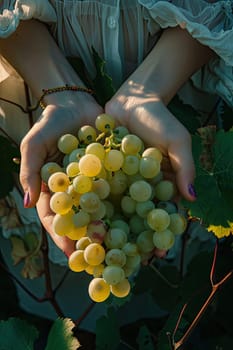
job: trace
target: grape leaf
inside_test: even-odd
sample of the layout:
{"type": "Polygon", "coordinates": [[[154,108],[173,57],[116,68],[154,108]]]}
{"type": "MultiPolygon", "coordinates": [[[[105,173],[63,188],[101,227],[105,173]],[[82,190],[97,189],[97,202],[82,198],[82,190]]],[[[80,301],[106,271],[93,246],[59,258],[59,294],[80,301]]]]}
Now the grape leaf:
{"type": "Polygon", "coordinates": [[[17,347],[17,350],[34,350],[34,343],[39,334],[38,330],[34,326],[30,325],[25,321],[20,319],[10,318],[6,321],[0,321],[0,337],[1,341],[0,346],[0,350],[15,350],[17,347]]]}
{"type": "Polygon", "coordinates": [[[197,193],[197,200],[191,203],[184,200],[183,203],[190,211],[191,216],[200,218],[203,224],[207,227],[211,225],[220,226],[231,229],[230,222],[233,222],[233,132],[229,131],[227,132],[220,130],[215,133],[214,140],[211,149],[211,158],[207,153],[205,148],[206,146],[203,142],[203,138],[198,135],[193,135],[193,154],[196,167],[196,173],[195,186],[197,193]],[[208,169],[203,161],[207,155],[208,157],[208,169]],[[212,159],[212,165],[210,168],[210,159],[212,159]]]}
{"type": "Polygon", "coordinates": [[[171,311],[176,304],[179,293],[179,288],[180,276],[178,271],[176,267],[174,266],[165,265],[158,269],[154,269],[153,266],[142,266],[135,280],[135,285],[132,292],[136,295],[146,292],[150,293],[155,301],[162,309],[167,311],[171,311]],[[153,283],[150,282],[153,281],[153,283]]]}
{"type": "Polygon", "coordinates": [[[96,51],[92,48],[93,57],[96,69],[96,75],[93,81],[93,84],[96,97],[97,100],[101,106],[104,106],[107,101],[114,95],[115,91],[114,87],[113,86],[112,79],[105,71],[105,61],[100,57],[96,51]]]}
{"type": "Polygon", "coordinates": [[[62,319],[63,318],[59,318],[55,320],[49,333],[48,338],[47,344],[45,350],[75,350],[79,348],[81,346],[78,340],[74,336],[72,331],[75,325],[74,324],[70,319],[66,318],[62,319]]]}
{"type": "Polygon", "coordinates": [[[115,313],[114,308],[110,307],[107,312],[107,316],[103,316],[98,319],[96,323],[96,350],[112,350],[117,349],[118,345],[119,345],[120,339],[119,325],[118,325],[115,313]]]}
{"type": "Polygon", "coordinates": [[[154,348],[154,346],[151,337],[150,333],[147,327],[145,325],[141,327],[140,327],[138,336],[137,337],[137,342],[139,346],[138,349],[141,350],[153,350],[154,348]]]}

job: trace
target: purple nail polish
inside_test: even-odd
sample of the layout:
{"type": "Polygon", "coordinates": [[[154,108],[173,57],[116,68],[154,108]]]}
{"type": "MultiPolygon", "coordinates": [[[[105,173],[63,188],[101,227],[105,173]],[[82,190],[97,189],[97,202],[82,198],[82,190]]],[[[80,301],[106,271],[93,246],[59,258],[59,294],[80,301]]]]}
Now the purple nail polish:
{"type": "Polygon", "coordinates": [[[193,184],[189,184],[188,187],[189,194],[195,198],[197,198],[197,195],[194,187],[193,184]]]}
{"type": "Polygon", "coordinates": [[[30,197],[29,192],[26,192],[24,196],[24,207],[27,208],[29,206],[30,202],[30,197]]]}

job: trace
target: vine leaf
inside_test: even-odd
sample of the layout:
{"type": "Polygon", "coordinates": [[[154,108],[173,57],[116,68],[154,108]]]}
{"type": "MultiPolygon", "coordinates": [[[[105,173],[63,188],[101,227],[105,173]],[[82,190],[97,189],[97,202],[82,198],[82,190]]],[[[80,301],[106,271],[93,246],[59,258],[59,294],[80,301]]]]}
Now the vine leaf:
{"type": "Polygon", "coordinates": [[[10,238],[12,246],[12,250],[11,255],[13,260],[14,266],[23,261],[23,265],[21,273],[24,278],[33,279],[40,276],[44,271],[42,255],[40,248],[40,242],[37,237],[35,233],[29,232],[22,237],[17,236],[13,234],[10,238]]]}
{"type": "Polygon", "coordinates": [[[96,350],[112,350],[117,349],[120,341],[120,337],[119,326],[117,322],[116,315],[114,309],[115,308],[110,307],[107,311],[107,316],[103,316],[98,319],[96,323],[96,350]]]}
{"type": "Polygon", "coordinates": [[[75,350],[82,346],[80,344],[76,337],[74,337],[73,330],[75,326],[72,320],[71,320],[67,318],[61,319],[63,318],[59,318],[54,321],[54,322],[48,336],[47,344],[45,350],[75,350]]]}
{"type": "Polygon", "coordinates": [[[150,332],[146,326],[145,325],[141,327],[140,327],[138,336],[137,337],[137,342],[139,346],[138,350],[153,350],[154,348],[154,347],[150,332]]]}
{"type": "Polygon", "coordinates": [[[34,341],[38,338],[39,332],[34,326],[30,325],[24,320],[14,318],[10,318],[6,321],[0,321],[0,340],[1,338],[0,349],[15,350],[17,347],[17,350],[34,350],[34,341]]]}
{"type": "Polygon", "coordinates": [[[197,193],[197,200],[191,203],[184,200],[183,203],[189,210],[191,216],[199,218],[206,227],[218,236],[227,236],[232,232],[233,214],[233,131],[228,131],[220,130],[213,133],[213,127],[209,126],[200,130],[200,135],[193,135],[193,154],[196,167],[196,173],[195,186],[197,193]]]}
{"type": "Polygon", "coordinates": [[[105,68],[105,62],[99,55],[96,50],[92,46],[92,56],[96,71],[96,74],[94,78],[91,78],[86,69],[84,62],[78,57],[69,57],[67,58],[69,62],[73,67],[79,76],[86,85],[88,87],[94,90],[95,95],[94,95],[98,103],[103,107],[107,101],[114,95],[115,91],[113,84],[112,78],[106,73],[105,68]]]}

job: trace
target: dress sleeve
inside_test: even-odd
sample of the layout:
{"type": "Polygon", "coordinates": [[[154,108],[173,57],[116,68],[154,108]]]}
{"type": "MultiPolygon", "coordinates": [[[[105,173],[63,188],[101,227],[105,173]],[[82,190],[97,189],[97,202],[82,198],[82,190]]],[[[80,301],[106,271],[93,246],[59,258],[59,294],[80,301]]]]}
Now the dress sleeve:
{"type": "Polygon", "coordinates": [[[187,0],[176,0],[172,1],[166,0],[162,1],[152,0],[139,0],[139,3],[145,8],[148,13],[149,21],[149,28],[153,28],[153,22],[160,26],[163,29],[170,27],[180,26],[181,28],[185,29],[197,40],[201,43],[211,48],[216,54],[216,58],[214,58],[200,71],[195,74],[192,78],[193,84],[198,88],[211,93],[218,94],[229,104],[233,107],[233,15],[233,0],[218,1],[204,0],[191,1],[187,0]]]}
{"type": "Polygon", "coordinates": [[[0,5],[0,38],[6,38],[14,32],[18,26],[21,20],[27,20],[33,18],[37,19],[44,22],[56,22],[56,14],[52,6],[48,0],[18,0],[14,1],[10,0],[3,0],[0,5]]]}

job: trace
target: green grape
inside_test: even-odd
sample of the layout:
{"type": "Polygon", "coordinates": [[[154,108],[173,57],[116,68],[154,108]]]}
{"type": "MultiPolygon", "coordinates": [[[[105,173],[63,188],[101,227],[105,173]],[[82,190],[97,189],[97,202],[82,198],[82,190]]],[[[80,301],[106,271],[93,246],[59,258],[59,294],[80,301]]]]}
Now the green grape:
{"type": "Polygon", "coordinates": [[[93,213],[93,212],[97,211],[100,205],[100,200],[97,194],[93,192],[87,192],[83,194],[82,194],[80,198],[80,208],[89,213],[93,213]]]}
{"type": "Polygon", "coordinates": [[[74,206],[78,207],[79,206],[81,194],[74,190],[76,189],[73,188],[73,184],[69,185],[69,186],[67,190],[67,193],[71,196],[72,200],[74,206]]]}
{"type": "Polygon", "coordinates": [[[128,216],[133,214],[134,212],[135,214],[136,205],[136,201],[129,196],[126,196],[126,195],[122,197],[121,202],[121,208],[124,214],[126,214],[128,216]]]}
{"type": "Polygon", "coordinates": [[[175,195],[177,191],[176,190],[174,183],[169,180],[161,180],[160,182],[155,185],[154,189],[156,198],[161,201],[168,201],[172,199],[175,195]]]}
{"type": "Polygon", "coordinates": [[[99,197],[102,200],[107,198],[110,192],[110,186],[107,180],[102,178],[101,178],[94,180],[92,184],[92,191],[96,193],[99,197]]]}
{"type": "Polygon", "coordinates": [[[71,178],[72,178],[78,175],[80,171],[79,169],[79,165],[78,162],[74,161],[76,162],[72,162],[67,165],[66,170],[66,174],[71,178]]]}
{"type": "Polygon", "coordinates": [[[144,219],[139,216],[136,214],[135,214],[131,216],[129,220],[130,233],[136,235],[137,235],[141,232],[145,230],[145,228],[144,219]]]}
{"type": "Polygon", "coordinates": [[[82,237],[78,240],[77,241],[75,245],[75,249],[78,250],[85,250],[85,249],[91,242],[92,241],[88,238],[90,237],[84,236],[82,237]]]}
{"type": "Polygon", "coordinates": [[[151,252],[154,249],[153,236],[154,231],[150,230],[146,230],[142,232],[137,236],[136,243],[138,248],[140,252],[145,253],[151,252]]]}
{"type": "Polygon", "coordinates": [[[78,132],[78,137],[81,143],[85,143],[83,144],[87,145],[91,143],[96,141],[97,135],[96,131],[92,126],[88,125],[85,125],[81,127],[78,132]]]}
{"type": "Polygon", "coordinates": [[[71,134],[63,134],[58,140],[58,148],[61,152],[65,154],[69,154],[75,149],[78,147],[79,141],[77,137],[71,134]]]}
{"type": "Polygon", "coordinates": [[[142,157],[139,162],[139,172],[143,177],[148,179],[152,178],[156,176],[160,173],[160,163],[158,160],[148,157],[142,157]]]}
{"type": "Polygon", "coordinates": [[[128,242],[122,247],[122,251],[126,254],[124,255],[130,256],[134,256],[139,254],[137,253],[139,253],[137,244],[132,242],[128,242]]]}
{"type": "Polygon", "coordinates": [[[124,278],[123,280],[116,284],[110,286],[111,293],[115,296],[119,298],[122,298],[128,296],[130,292],[131,288],[130,284],[127,278],[124,278]]]}
{"type": "Polygon", "coordinates": [[[126,190],[128,185],[127,181],[127,177],[122,170],[120,170],[115,172],[114,172],[111,177],[111,178],[108,179],[108,182],[110,186],[110,193],[114,195],[122,194],[126,190]]]}
{"type": "Polygon", "coordinates": [[[162,209],[157,208],[153,209],[149,212],[147,217],[147,221],[151,229],[152,229],[158,232],[163,231],[168,228],[168,227],[170,223],[170,217],[168,213],[164,210],[162,209]]]}
{"type": "Polygon", "coordinates": [[[85,211],[81,209],[82,210],[80,210],[76,213],[73,215],[73,222],[75,226],[76,227],[80,227],[87,226],[90,222],[91,221],[90,214],[85,211]]]}
{"type": "Polygon", "coordinates": [[[95,277],[102,277],[102,273],[105,266],[104,264],[100,264],[96,266],[90,265],[88,265],[85,270],[88,274],[93,275],[95,277]]]}
{"type": "Polygon", "coordinates": [[[125,274],[123,269],[122,268],[122,267],[114,265],[109,265],[104,268],[102,276],[106,283],[110,285],[114,285],[120,282],[125,278],[125,274]]]}
{"type": "Polygon", "coordinates": [[[95,302],[102,302],[104,301],[109,297],[110,293],[110,288],[109,284],[106,283],[103,278],[99,277],[96,277],[92,279],[92,280],[89,284],[88,291],[90,298],[95,302]]]}
{"type": "Polygon", "coordinates": [[[84,251],[82,250],[74,250],[69,257],[68,261],[68,265],[71,270],[75,272],[79,272],[84,271],[88,264],[87,263],[84,258],[84,251]]]}
{"type": "Polygon", "coordinates": [[[70,184],[70,181],[68,175],[63,172],[58,172],[54,173],[49,177],[48,184],[49,189],[53,192],[65,192],[68,188],[70,184]]]}
{"type": "Polygon", "coordinates": [[[106,219],[110,219],[112,218],[114,214],[114,209],[115,211],[113,204],[108,200],[102,200],[102,202],[105,206],[106,211],[105,212],[105,217],[106,219]]]}
{"type": "Polygon", "coordinates": [[[186,230],[187,226],[187,221],[185,217],[179,213],[174,213],[170,214],[170,223],[168,227],[168,229],[172,231],[173,233],[177,235],[181,234],[186,230]]]}
{"type": "Polygon", "coordinates": [[[102,243],[107,233],[107,227],[104,222],[105,221],[99,220],[94,220],[96,221],[92,221],[88,224],[87,231],[87,235],[89,239],[93,242],[100,243],[102,243]]]}
{"type": "Polygon", "coordinates": [[[74,226],[73,221],[73,215],[74,215],[73,211],[71,211],[63,215],[59,214],[56,214],[53,219],[52,226],[53,230],[56,234],[60,236],[64,236],[66,235],[73,230],[74,226]]]}
{"type": "Polygon", "coordinates": [[[106,114],[103,113],[103,114],[98,115],[95,121],[95,125],[96,129],[102,132],[107,133],[112,130],[113,130],[115,126],[115,122],[114,118],[110,115],[106,114]]]}
{"type": "Polygon", "coordinates": [[[68,193],[64,192],[54,192],[50,199],[50,207],[53,212],[59,214],[65,214],[71,210],[73,205],[73,201],[71,196],[68,193]]]}
{"type": "Polygon", "coordinates": [[[104,239],[104,242],[108,249],[116,248],[122,248],[125,244],[127,241],[127,235],[122,229],[118,228],[111,228],[107,233],[104,239]]]}
{"type": "Polygon", "coordinates": [[[143,147],[143,143],[141,139],[137,136],[133,134],[127,134],[122,140],[121,145],[121,149],[124,154],[129,155],[136,155],[140,152],[143,147]]]}
{"type": "Polygon", "coordinates": [[[175,234],[168,229],[163,230],[165,231],[155,232],[153,235],[153,241],[156,248],[163,250],[168,250],[174,245],[175,241],[175,234]]]}
{"type": "Polygon", "coordinates": [[[89,177],[93,177],[97,176],[100,172],[102,167],[102,164],[99,158],[93,154],[87,154],[80,158],[79,165],[80,173],[89,177]]]}
{"type": "Polygon", "coordinates": [[[161,152],[158,148],[154,147],[149,147],[145,149],[142,154],[142,157],[150,157],[156,160],[160,163],[162,161],[163,157],[162,153],[161,152]]]}
{"type": "Polygon", "coordinates": [[[65,235],[72,240],[76,240],[75,241],[80,239],[86,235],[87,230],[87,226],[77,227],[74,226],[72,230],[65,235]]]}
{"type": "Polygon", "coordinates": [[[121,267],[125,265],[126,261],[126,256],[122,249],[117,248],[113,248],[113,249],[108,250],[105,257],[105,263],[108,265],[116,265],[121,267]]]}
{"type": "Polygon", "coordinates": [[[73,180],[73,187],[75,191],[81,194],[91,191],[92,187],[92,179],[89,177],[85,175],[79,174],[73,180]]]}
{"type": "Polygon", "coordinates": [[[123,170],[125,174],[130,175],[134,175],[139,172],[139,167],[140,161],[138,156],[134,155],[127,155],[124,157],[124,161],[122,166],[122,170],[123,170]]]}
{"type": "Polygon", "coordinates": [[[124,126],[120,126],[116,127],[113,131],[113,132],[116,138],[122,140],[124,136],[127,136],[125,135],[129,134],[129,130],[125,127],[124,126]]]}
{"type": "Polygon", "coordinates": [[[139,180],[131,184],[129,188],[129,193],[132,198],[136,201],[138,202],[142,202],[146,201],[150,199],[152,194],[152,190],[151,185],[147,182],[143,180],[139,180]]]}
{"type": "Polygon", "coordinates": [[[129,234],[130,229],[128,223],[124,220],[120,219],[116,219],[112,221],[111,224],[111,228],[118,228],[122,230],[127,234],[129,234]]]}
{"type": "Polygon", "coordinates": [[[149,200],[142,202],[138,202],[137,201],[135,210],[139,217],[146,218],[148,214],[151,210],[155,208],[155,205],[153,201],[149,200]]]}
{"type": "Polygon", "coordinates": [[[95,266],[100,264],[104,261],[105,257],[105,250],[103,246],[101,244],[93,242],[86,247],[84,251],[84,256],[85,260],[89,265],[93,265],[95,266]]]}
{"type": "Polygon", "coordinates": [[[79,148],[74,150],[69,154],[69,158],[67,159],[69,159],[68,163],[76,162],[80,162],[79,161],[84,154],[85,156],[85,149],[83,148],[79,148]]]}
{"type": "Polygon", "coordinates": [[[137,173],[136,174],[128,176],[127,175],[127,180],[128,186],[129,186],[135,182],[143,180],[143,181],[145,180],[141,174],[137,173]]]}
{"type": "Polygon", "coordinates": [[[90,214],[91,218],[92,221],[96,220],[100,220],[104,218],[106,215],[106,208],[105,204],[101,201],[100,200],[100,204],[98,209],[90,214]]]}
{"type": "Polygon", "coordinates": [[[161,209],[164,209],[167,213],[168,211],[168,214],[176,213],[178,209],[177,210],[177,206],[175,202],[167,201],[160,201],[157,203],[157,207],[161,209]]]}
{"type": "Polygon", "coordinates": [[[137,254],[133,256],[126,256],[126,262],[123,268],[129,268],[133,270],[131,271],[134,271],[140,266],[141,262],[141,258],[140,254],[137,254]]]}
{"type": "Polygon", "coordinates": [[[122,166],[124,161],[124,157],[122,152],[118,150],[112,149],[108,151],[107,150],[104,161],[103,163],[106,170],[111,172],[115,172],[119,170],[122,166]]]}
{"type": "Polygon", "coordinates": [[[55,162],[47,162],[41,167],[41,171],[40,172],[42,181],[44,181],[47,185],[49,177],[54,173],[59,172],[63,171],[62,170],[61,166],[55,162]]]}
{"type": "Polygon", "coordinates": [[[101,161],[103,161],[105,157],[105,149],[103,145],[101,143],[97,142],[93,142],[88,145],[87,146],[85,150],[85,154],[93,154],[98,157],[101,161]]]}

